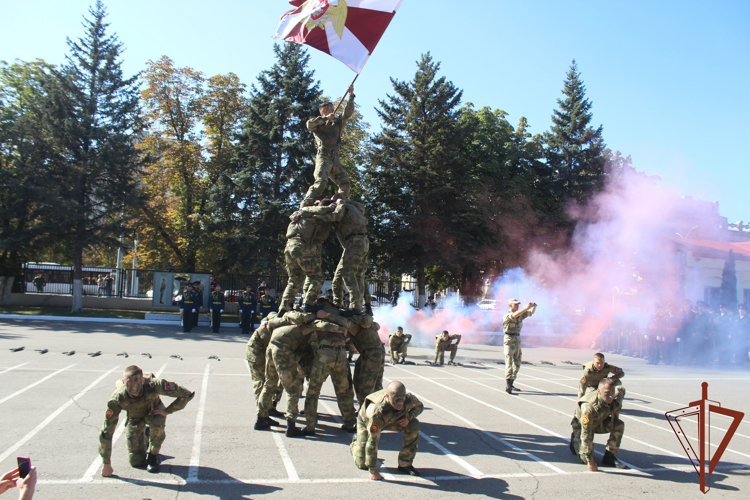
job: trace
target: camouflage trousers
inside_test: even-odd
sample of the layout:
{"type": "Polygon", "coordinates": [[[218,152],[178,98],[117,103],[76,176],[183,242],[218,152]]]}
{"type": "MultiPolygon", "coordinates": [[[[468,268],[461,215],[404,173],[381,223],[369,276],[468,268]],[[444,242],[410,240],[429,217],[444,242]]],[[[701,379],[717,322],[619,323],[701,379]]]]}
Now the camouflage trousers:
{"type": "Polygon", "coordinates": [[[399,347],[395,348],[391,346],[390,349],[390,355],[391,363],[396,364],[399,359],[399,354],[401,355],[401,359],[405,359],[407,356],[407,350],[408,342],[403,342],[399,347]]]}
{"type": "Polygon", "coordinates": [[[286,244],[284,251],[284,258],[286,262],[286,271],[289,276],[289,280],[284,290],[284,294],[281,298],[281,307],[289,311],[294,305],[294,299],[304,284],[304,292],[303,303],[313,305],[318,297],[325,281],[318,256],[319,248],[309,245],[298,238],[291,238],[286,244]]]}
{"type": "MultiPolygon", "coordinates": [[[[246,352],[247,361],[250,368],[251,376],[253,383],[253,392],[256,405],[258,404],[266,379],[266,351],[261,342],[252,342],[247,345],[246,352]]],[[[282,385],[278,383],[275,391],[271,392],[272,402],[279,402],[283,389],[282,385]]]]}
{"type": "Polygon", "coordinates": [[[455,358],[457,350],[457,344],[451,344],[451,346],[447,348],[441,348],[438,346],[436,346],[434,363],[437,363],[443,366],[444,362],[444,354],[446,351],[450,351],[450,355],[449,362],[453,362],[455,358]]]}
{"type": "Polygon", "coordinates": [[[378,471],[377,458],[379,442],[382,431],[395,431],[404,433],[402,448],[398,456],[398,466],[405,467],[411,466],[418,450],[419,430],[419,420],[415,418],[409,421],[408,425],[403,427],[395,421],[371,436],[369,432],[369,422],[363,421],[359,415],[357,421],[357,433],[350,446],[355,465],[361,469],[367,469],[372,473],[378,471]]]}
{"type": "Polygon", "coordinates": [[[522,353],[520,335],[512,335],[504,334],[504,352],[506,371],[506,380],[508,379],[515,380],[522,362],[522,353]]]}
{"type": "MultiPolygon", "coordinates": [[[[130,465],[134,467],[139,467],[144,465],[149,447],[152,454],[158,454],[166,436],[165,429],[166,417],[158,415],[149,415],[142,419],[128,419],[125,428],[125,435],[127,442],[128,456],[130,465]],[[149,437],[146,436],[146,425],[149,425],[149,437]]],[[[163,404],[158,407],[164,409],[163,404]]]]}
{"type": "MultiPolygon", "coordinates": [[[[623,435],[624,431],[624,422],[619,419],[616,419],[611,416],[596,424],[593,430],[594,434],[605,434],[609,433],[606,448],[613,455],[618,453],[623,435]]],[[[571,422],[573,433],[572,441],[574,450],[583,464],[588,464],[588,459],[585,454],[581,454],[581,434],[582,428],[578,417],[574,416],[571,422]]],[[[593,457],[593,446],[591,456],[593,457]]]]}
{"type": "Polygon", "coordinates": [[[353,427],[356,421],[356,416],[353,403],[354,395],[352,384],[352,380],[346,353],[344,346],[331,348],[327,346],[321,346],[317,351],[314,358],[305,403],[305,416],[308,429],[314,430],[317,424],[317,409],[321,388],[326,379],[330,375],[343,421],[346,426],[353,427]]]}
{"type": "Polygon", "coordinates": [[[328,184],[329,179],[333,180],[335,184],[339,187],[339,192],[343,193],[348,200],[350,192],[350,183],[348,175],[339,158],[338,152],[328,153],[318,151],[315,161],[314,182],[308,190],[302,203],[302,206],[311,206],[318,199],[322,196],[328,184]]]}
{"type": "Polygon", "coordinates": [[[372,347],[361,352],[355,364],[353,379],[354,388],[357,399],[360,406],[364,404],[365,399],[368,395],[383,389],[382,383],[384,371],[385,350],[382,345],[381,347],[372,347]]]}
{"type": "Polygon", "coordinates": [[[365,276],[369,243],[367,236],[353,236],[347,241],[340,260],[334,274],[332,285],[335,304],[343,304],[343,289],[342,282],[348,288],[350,295],[350,309],[362,309],[365,302],[365,296],[369,297],[369,291],[366,286],[365,276]]]}
{"type": "Polygon", "coordinates": [[[258,405],[258,417],[269,417],[274,389],[280,381],[286,393],[286,404],[285,419],[290,420],[295,420],[299,414],[299,401],[304,380],[304,376],[299,366],[297,355],[285,346],[281,347],[271,343],[266,353],[266,381],[258,405]]]}

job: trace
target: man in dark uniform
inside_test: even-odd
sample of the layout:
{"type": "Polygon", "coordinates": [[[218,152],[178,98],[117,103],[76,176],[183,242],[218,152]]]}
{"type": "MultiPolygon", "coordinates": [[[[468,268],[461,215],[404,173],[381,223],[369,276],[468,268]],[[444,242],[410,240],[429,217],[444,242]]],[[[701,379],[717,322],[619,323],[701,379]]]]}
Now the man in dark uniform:
{"type": "Polygon", "coordinates": [[[250,334],[251,329],[254,329],[255,319],[255,312],[257,308],[257,301],[255,297],[255,293],[252,290],[252,285],[247,284],[244,291],[240,294],[239,302],[238,302],[240,317],[240,324],[243,334],[250,334]]]}
{"type": "Polygon", "coordinates": [[[216,283],[210,295],[209,301],[209,305],[211,313],[212,323],[212,333],[219,333],[221,322],[221,314],[224,312],[225,298],[220,284],[216,283]]]}
{"type": "Polygon", "coordinates": [[[344,294],[343,303],[343,307],[344,309],[348,309],[350,306],[350,296],[349,292],[347,292],[344,294]]]}
{"type": "Polygon", "coordinates": [[[195,292],[193,290],[192,282],[186,285],[186,286],[179,304],[182,315],[183,328],[183,332],[190,332],[194,325],[194,319],[196,308],[195,292]]]}
{"type": "Polygon", "coordinates": [[[750,347],[750,318],[747,313],[748,313],[747,308],[744,304],[740,304],[738,307],[739,314],[735,324],[734,344],[735,354],[735,363],[740,364],[744,364],[748,362],[748,351],[750,347]]]}
{"type": "Polygon", "coordinates": [[[259,307],[259,311],[261,318],[266,317],[272,312],[277,311],[277,305],[274,297],[270,295],[270,287],[264,287],[262,291],[263,295],[261,295],[258,306],[259,307]]]}
{"type": "Polygon", "coordinates": [[[192,283],[195,296],[195,309],[196,313],[194,316],[194,322],[193,326],[197,326],[199,321],[200,310],[204,303],[203,287],[201,281],[196,281],[192,283]]]}

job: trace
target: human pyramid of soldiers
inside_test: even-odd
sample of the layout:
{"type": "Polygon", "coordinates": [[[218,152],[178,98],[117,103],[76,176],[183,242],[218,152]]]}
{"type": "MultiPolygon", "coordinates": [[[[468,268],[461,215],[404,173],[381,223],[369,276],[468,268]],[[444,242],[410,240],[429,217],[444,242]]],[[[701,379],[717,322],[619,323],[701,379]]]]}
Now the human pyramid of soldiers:
{"type": "MultiPolygon", "coordinates": [[[[318,402],[323,383],[330,375],[346,433],[356,434],[349,448],[356,468],[369,471],[370,480],[381,480],[377,455],[382,431],[403,432],[403,444],[398,456],[398,472],[415,476],[421,475],[413,465],[419,438],[419,417],[425,406],[397,380],[383,388],[385,349],[378,332],[381,326],[374,321],[365,279],[368,241],[364,206],[349,199],[349,179],[338,157],[342,130],[354,111],[354,92],[350,85],[343,113],[337,116],[331,102],[320,103],[320,115],[307,121],[307,127],[314,135],[316,144],[315,181],[302,200],[300,209],[291,214],[284,254],[289,279],[278,310],[265,315],[247,343],[246,353],[251,372],[257,413],[254,429],[262,432],[281,425],[271,417],[286,419],[285,437],[294,438],[316,435],[318,402]],[[333,302],[320,294],[324,280],[321,263],[321,246],[333,229],[344,250],[333,278],[333,302]],[[305,427],[296,428],[305,378],[308,382],[304,408],[305,427]],[[352,376],[349,366],[347,337],[359,353],[352,376]],[[340,190],[329,199],[319,199],[331,178],[340,190]],[[344,308],[343,284],[350,290],[351,302],[344,308]],[[285,412],[275,408],[285,392],[285,412]],[[302,306],[295,305],[295,297],[302,290],[302,306]],[[356,394],[358,410],[353,406],[356,394]]],[[[166,416],[185,407],[196,393],[132,366],[126,369],[108,403],[100,439],[103,476],[112,476],[111,455],[112,440],[121,410],[128,412],[125,430],[130,465],[159,472],[159,452],[165,437],[166,416]],[[160,394],[176,398],[167,408],[160,400],[160,394]]],[[[622,370],[604,362],[604,355],[597,352],[592,363],[585,364],[569,449],[594,471],[593,436],[597,433],[610,433],[602,465],[624,467],[616,458],[625,425],[618,418],[625,392],[621,385],[622,370]]],[[[520,332],[522,320],[535,312],[536,303],[520,310],[514,298],[504,316],[507,391],[510,395],[521,363],[520,332]]],[[[453,363],[461,336],[444,332],[436,338],[435,364],[443,365],[445,351],[450,351],[449,363],[453,363]]],[[[411,336],[400,327],[389,339],[391,363],[404,363],[411,336]]]]}

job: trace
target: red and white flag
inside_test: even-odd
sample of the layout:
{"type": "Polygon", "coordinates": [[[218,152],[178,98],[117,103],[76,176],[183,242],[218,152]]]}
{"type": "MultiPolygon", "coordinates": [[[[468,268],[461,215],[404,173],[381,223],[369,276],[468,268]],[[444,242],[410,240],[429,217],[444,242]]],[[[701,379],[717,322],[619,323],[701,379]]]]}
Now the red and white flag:
{"type": "Polygon", "coordinates": [[[291,0],[290,3],[297,8],[282,15],[275,37],[287,41],[308,45],[334,57],[342,62],[355,72],[359,73],[382,36],[403,0],[291,0]]]}

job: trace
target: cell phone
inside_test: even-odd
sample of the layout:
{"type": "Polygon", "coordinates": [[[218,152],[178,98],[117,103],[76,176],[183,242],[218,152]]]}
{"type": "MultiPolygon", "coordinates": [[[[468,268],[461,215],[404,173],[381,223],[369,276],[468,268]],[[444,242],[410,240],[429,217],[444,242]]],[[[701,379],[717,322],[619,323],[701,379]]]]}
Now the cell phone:
{"type": "Polygon", "coordinates": [[[29,457],[24,457],[21,456],[17,457],[17,461],[19,473],[19,477],[23,479],[29,474],[31,466],[30,459],[29,457]]]}

